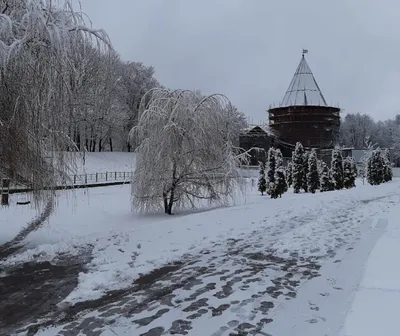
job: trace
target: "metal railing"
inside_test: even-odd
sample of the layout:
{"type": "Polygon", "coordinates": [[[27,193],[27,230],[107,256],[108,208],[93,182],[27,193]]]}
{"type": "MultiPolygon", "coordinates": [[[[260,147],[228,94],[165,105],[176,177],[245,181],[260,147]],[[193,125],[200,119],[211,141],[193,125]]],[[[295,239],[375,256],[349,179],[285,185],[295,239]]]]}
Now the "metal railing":
{"type": "Polygon", "coordinates": [[[70,176],[72,181],[74,185],[79,184],[89,184],[102,182],[125,181],[130,181],[132,177],[132,172],[107,172],[103,173],[96,173],[82,174],[78,174],[70,176]]]}
{"type": "MultiPolygon", "coordinates": [[[[120,182],[129,182],[132,178],[133,172],[105,172],[103,173],[96,173],[78,174],[70,175],[68,183],[62,183],[61,181],[54,187],[57,188],[67,184],[67,185],[72,183],[75,186],[81,186],[105,183],[120,182]]],[[[18,183],[19,184],[15,184],[11,182],[9,189],[12,190],[18,190],[22,189],[23,190],[32,188],[32,186],[18,183]]]]}

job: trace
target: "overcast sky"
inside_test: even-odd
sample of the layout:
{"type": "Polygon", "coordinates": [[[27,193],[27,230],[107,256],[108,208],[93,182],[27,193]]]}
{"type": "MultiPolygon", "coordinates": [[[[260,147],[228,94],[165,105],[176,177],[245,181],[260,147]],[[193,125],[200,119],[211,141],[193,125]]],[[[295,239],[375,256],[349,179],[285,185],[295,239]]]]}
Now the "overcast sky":
{"type": "Polygon", "coordinates": [[[369,114],[376,119],[388,119],[400,112],[400,3],[395,0],[378,1],[366,0],[341,0],[331,1],[309,0],[81,0],[83,9],[91,18],[94,28],[105,28],[115,47],[124,60],[139,61],[155,67],[157,79],[165,86],[171,88],[199,89],[208,94],[217,92],[226,94],[234,104],[255,122],[267,119],[266,111],[270,104],[279,104],[285,93],[300,60],[303,47],[308,49],[307,61],[328,103],[338,105],[348,113],[360,112],[369,114]]]}

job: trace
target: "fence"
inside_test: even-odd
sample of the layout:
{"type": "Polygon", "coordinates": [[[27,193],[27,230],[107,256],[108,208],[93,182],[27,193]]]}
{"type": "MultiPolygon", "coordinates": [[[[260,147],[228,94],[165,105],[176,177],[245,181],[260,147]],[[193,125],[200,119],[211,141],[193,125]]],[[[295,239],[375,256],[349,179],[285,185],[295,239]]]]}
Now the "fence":
{"type": "MultiPolygon", "coordinates": [[[[106,172],[104,173],[99,173],[77,174],[69,176],[69,180],[52,187],[51,188],[57,189],[81,187],[90,186],[96,186],[117,184],[121,184],[125,182],[130,182],[133,172],[106,172]]],[[[32,190],[32,186],[28,185],[18,184],[11,184],[9,189],[11,193],[20,192],[26,192],[32,190]]]]}
{"type": "Polygon", "coordinates": [[[83,174],[70,176],[71,180],[72,180],[74,185],[79,184],[89,184],[103,182],[111,182],[115,181],[124,182],[130,181],[132,177],[132,172],[107,172],[103,173],[97,173],[83,174]]]}

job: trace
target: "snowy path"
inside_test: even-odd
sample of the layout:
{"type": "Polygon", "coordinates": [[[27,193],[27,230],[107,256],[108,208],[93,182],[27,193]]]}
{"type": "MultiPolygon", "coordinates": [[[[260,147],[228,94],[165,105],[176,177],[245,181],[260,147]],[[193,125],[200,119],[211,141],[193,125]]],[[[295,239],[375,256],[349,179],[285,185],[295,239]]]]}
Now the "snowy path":
{"type": "MultiPolygon", "coordinates": [[[[92,258],[88,271],[80,275],[79,284],[58,308],[51,310],[36,323],[44,326],[49,321],[59,326],[39,331],[37,335],[91,335],[136,335],[147,336],[176,334],[181,335],[285,335],[280,331],[307,330],[305,334],[316,335],[323,330],[329,335],[325,328],[337,331],[344,316],[333,313],[338,308],[345,312],[351,292],[358,283],[363,263],[385,224],[377,221],[384,213],[399,202],[400,181],[375,188],[363,185],[353,190],[312,195],[288,195],[280,200],[271,200],[257,196],[248,197],[247,204],[164,220],[157,220],[153,223],[142,223],[132,230],[126,227],[120,228],[118,232],[97,228],[98,234],[79,235],[74,226],[62,228],[74,234],[72,240],[57,240],[54,235],[46,239],[53,243],[41,245],[3,263],[3,268],[39,255],[42,260],[51,260],[60,252],[79,253],[86,244],[92,244],[92,258]]],[[[38,242],[43,232],[38,232],[31,236],[31,243],[38,242]]],[[[50,230],[58,225],[50,223],[50,230]]],[[[111,198],[101,202],[111,202],[111,198]]]]}
{"type": "MultiPolygon", "coordinates": [[[[305,283],[299,290],[296,300],[279,308],[284,311],[281,315],[279,310],[276,311],[272,322],[268,327],[268,332],[274,335],[285,336],[298,335],[317,336],[324,335],[328,336],[338,335],[345,321],[346,315],[350,308],[355,291],[356,291],[362,275],[363,266],[367,260],[370,253],[376,242],[380,237],[387,226],[387,220],[380,219],[376,228],[364,233],[353,247],[348,247],[337,254],[335,258],[328,261],[324,265],[320,270],[321,276],[305,283]]],[[[372,227],[372,220],[368,220],[363,223],[367,226],[372,227]]]]}
{"type": "Polygon", "coordinates": [[[400,207],[398,206],[393,208],[388,217],[388,224],[384,233],[375,246],[365,266],[362,279],[357,290],[343,329],[340,336],[361,336],[384,335],[396,335],[400,329],[400,322],[398,317],[398,313],[400,309],[400,266],[398,261],[398,257],[400,253],[400,207]]]}

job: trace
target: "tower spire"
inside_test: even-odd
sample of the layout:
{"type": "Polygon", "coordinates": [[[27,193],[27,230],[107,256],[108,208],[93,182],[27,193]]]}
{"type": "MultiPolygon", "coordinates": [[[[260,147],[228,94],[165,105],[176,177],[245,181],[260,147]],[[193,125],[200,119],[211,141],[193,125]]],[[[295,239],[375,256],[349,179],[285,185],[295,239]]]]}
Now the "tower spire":
{"type": "Polygon", "coordinates": [[[305,58],[305,54],[308,53],[308,49],[303,49],[302,53],[302,57],[300,62],[297,68],[293,78],[283,99],[280,105],[281,107],[288,106],[304,106],[308,105],[323,106],[327,106],[325,99],[321,91],[305,58]]]}

